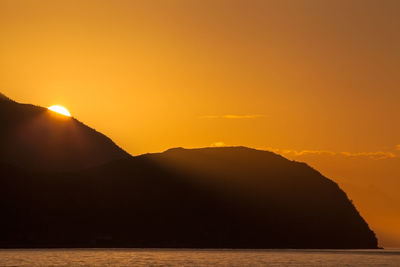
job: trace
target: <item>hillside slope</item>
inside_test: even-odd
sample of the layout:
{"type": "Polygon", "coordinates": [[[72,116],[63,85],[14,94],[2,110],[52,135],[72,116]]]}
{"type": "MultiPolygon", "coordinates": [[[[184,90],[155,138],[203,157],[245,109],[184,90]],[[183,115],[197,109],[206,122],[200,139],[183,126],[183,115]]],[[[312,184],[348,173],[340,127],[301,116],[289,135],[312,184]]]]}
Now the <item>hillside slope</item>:
{"type": "Polygon", "coordinates": [[[52,171],[77,170],[99,165],[114,160],[129,157],[130,155],[120,148],[107,137],[83,124],[74,118],[60,115],[45,108],[27,104],[21,104],[13,101],[0,94],[0,125],[1,129],[0,134],[0,162],[8,163],[13,165],[31,169],[52,171]]]}

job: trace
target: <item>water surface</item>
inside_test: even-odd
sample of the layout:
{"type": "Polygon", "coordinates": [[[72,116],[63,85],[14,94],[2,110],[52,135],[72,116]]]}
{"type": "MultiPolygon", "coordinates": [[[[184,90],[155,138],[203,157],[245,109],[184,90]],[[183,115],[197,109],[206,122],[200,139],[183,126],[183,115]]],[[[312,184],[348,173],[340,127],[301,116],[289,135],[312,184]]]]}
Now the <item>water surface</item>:
{"type": "Polygon", "coordinates": [[[400,266],[400,250],[183,250],[177,249],[173,250],[167,249],[29,249],[23,250],[0,250],[0,266],[80,266],[192,266],[336,266],[400,266]]]}

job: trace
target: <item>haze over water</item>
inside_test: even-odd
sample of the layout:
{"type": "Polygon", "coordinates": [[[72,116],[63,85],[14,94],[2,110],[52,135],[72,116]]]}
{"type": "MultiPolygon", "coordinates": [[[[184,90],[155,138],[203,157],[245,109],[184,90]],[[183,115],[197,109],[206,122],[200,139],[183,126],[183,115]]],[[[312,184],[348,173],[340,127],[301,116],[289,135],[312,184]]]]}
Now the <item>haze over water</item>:
{"type": "Polygon", "coordinates": [[[0,250],[0,266],[88,266],[202,266],[329,266],[400,266],[400,250],[193,250],[145,249],[39,249],[37,250],[0,250]]]}

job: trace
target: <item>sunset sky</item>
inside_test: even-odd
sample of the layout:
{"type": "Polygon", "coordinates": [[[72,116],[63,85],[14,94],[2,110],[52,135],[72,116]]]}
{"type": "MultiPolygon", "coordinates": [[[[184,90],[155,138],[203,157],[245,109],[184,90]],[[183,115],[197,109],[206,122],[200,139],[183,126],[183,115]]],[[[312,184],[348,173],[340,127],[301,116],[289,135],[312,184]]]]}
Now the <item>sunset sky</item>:
{"type": "Polygon", "coordinates": [[[339,183],[377,234],[382,246],[400,247],[400,56],[400,1],[396,0],[308,0],[300,1],[214,0],[122,1],[0,0],[0,92],[17,101],[48,107],[56,104],[65,106],[74,117],[108,136],[132,155],[162,151],[172,147],[193,147],[241,145],[274,151],[288,158],[307,162],[326,176],[339,183]]]}

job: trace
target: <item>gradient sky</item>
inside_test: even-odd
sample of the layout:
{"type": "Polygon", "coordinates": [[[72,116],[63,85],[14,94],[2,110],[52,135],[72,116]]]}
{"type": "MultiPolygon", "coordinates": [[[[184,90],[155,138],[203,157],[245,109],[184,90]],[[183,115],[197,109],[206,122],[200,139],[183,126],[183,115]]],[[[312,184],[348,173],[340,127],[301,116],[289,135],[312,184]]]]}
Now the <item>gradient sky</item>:
{"type": "Polygon", "coordinates": [[[0,91],[16,101],[44,106],[59,104],[68,108],[74,117],[109,136],[119,145],[132,154],[162,151],[171,147],[199,147],[215,145],[242,145],[275,151],[289,158],[305,161],[342,186],[378,235],[381,245],[400,247],[400,136],[400,1],[396,0],[306,0],[302,1],[212,0],[120,1],[0,0],[0,91]]]}

